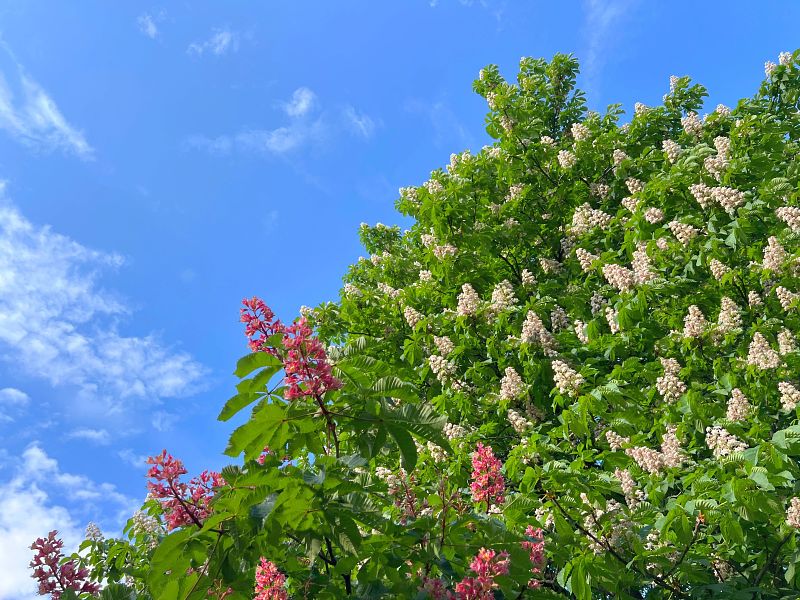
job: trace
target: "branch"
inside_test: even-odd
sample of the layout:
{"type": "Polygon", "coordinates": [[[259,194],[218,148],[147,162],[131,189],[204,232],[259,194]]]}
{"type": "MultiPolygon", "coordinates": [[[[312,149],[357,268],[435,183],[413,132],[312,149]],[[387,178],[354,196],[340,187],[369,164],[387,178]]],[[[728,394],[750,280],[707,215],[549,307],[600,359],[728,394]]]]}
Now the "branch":
{"type": "Polygon", "coordinates": [[[783,546],[791,537],[792,533],[790,532],[783,538],[775,548],[757,575],[753,583],[754,587],[755,586],[759,585],[761,580],[762,580],[768,569],[778,556],[780,550],[783,546]]]}

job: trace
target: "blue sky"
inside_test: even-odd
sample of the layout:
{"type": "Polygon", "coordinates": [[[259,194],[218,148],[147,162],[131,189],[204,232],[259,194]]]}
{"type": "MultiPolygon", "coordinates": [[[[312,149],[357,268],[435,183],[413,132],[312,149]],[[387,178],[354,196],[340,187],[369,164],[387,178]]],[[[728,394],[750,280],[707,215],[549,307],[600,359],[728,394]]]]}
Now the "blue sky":
{"type": "Polygon", "coordinates": [[[56,527],[74,544],[89,519],[113,534],[145,496],[143,458],[164,448],[184,459],[191,473],[225,465],[221,452],[232,425],[214,421],[221,404],[232,394],[234,361],[247,351],[237,310],[243,296],[260,295],[287,321],[303,306],[335,298],[345,269],[362,252],[356,236],[360,221],[406,224],[392,207],[400,186],[419,184],[453,152],[478,149],[489,141],[483,127],[486,105],[470,88],[481,67],[494,62],[508,78],[515,78],[519,57],[574,52],[583,64],[581,82],[594,109],[618,101],[630,112],[635,101],[658,104],[671,74],[689,75],[710,88],[708,108],[753,94],[763,76],[763,63],[797,47],[800,4],[793,2],[656,3],[633,0],[566,2],[446,0],[189,3],[5,0],[0,8],[0,370],[0,562],[10,570],[0,582],[0,599],[28,597],[33,586],[25,567],[32,539],[56,527]]]}

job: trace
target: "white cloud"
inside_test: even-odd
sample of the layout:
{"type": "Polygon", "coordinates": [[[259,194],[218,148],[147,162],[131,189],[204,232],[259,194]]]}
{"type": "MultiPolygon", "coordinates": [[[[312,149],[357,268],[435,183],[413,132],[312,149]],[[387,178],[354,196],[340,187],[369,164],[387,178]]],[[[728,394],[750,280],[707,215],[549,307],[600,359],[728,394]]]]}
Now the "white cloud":
{"type": "Polygon", "coordinates": [[[184,141],[187,147],[203,150],[213,155],[226,155],[235,150],[276,155],[283,155],[307,145],[319,142],[327,135],[328,126],[323,116],[311,120],[300,118],[309,114],[316,103],[316,97],[310,89],[303,87],[296,89],[289,101],[280,104],[281,108],[292,118],[285,125],[270,129],[255,128],[243,130],[235,134],[212,137],[201,135],[191,135],[184,141]]]}
{"type": "Polygon", "coordinates": [[[154,40],[158,36],[159,32],[158,28],[154,19],[150,14],[144,13],[137,18],[137,24],[141,33],[154,40]]]}
{"type": "Polygon", "coordinates": [[[292,117],[299,117],[308,113],[313,107],[316,101],[316,97],[313,91],[306,87],[300,87],[294,91],[291,100],[284,105],[284,109],[287,114],[292,117]]]}
{"type": "Polygon", "coordinates": [[[138,455],[130,448],[118,451],[119,458],[132,467],[139,469],[144,469],[147,465],[146,461],[148,457],[145,455],[138,455]]]}
{"type": "Polygon", "coordinates": [[[119,298],[98,286],[99,271],[118,268],[123,262],[119,256],[91,250],[47,227],[35,227],[4,197],[0,186],[0,361],[14,365],[23,374],[46,380],[54,386],[67,386],[77,389],[77,395],[61,394],[76,416],[105,417],[157,403],[163,398],[184,396],[196,389],[206,371],[189,354],[167,347],[154,335],[139,337],[121,335],[117,323],[130,312],[119,298]]]}
{"type": "Polygon", "coordinates": [[[83,536],[83,525],[91,519],[116,530],[137,508],[138,503],[117,491],[113,484],[97,483],[84,476],[67,473],[60,470],[57,461],[48,456],[37,443],[26,449],[14,462],[16,470],[10,479],[0,483],[0,562],[3,566],[3,576],[0,580],[0,600],[33,600],[38,597],[28,564],[34,554],[29,547],[36,538],[46,536],[49,531],[56,530],[65,543],[64,551],[67,555],[76,549],[83,536]],[[65,506],[64,499],[70,499],[72,506],[65,506]],[[104,518],[102,514],[110,514],[110,518],[104,518]]]}
{"type": "Polygon", "coordinates": [[[354,107],[348,105],[344,110],[344,116],[352,131],[353,131],[365,138],[370,138],[373,134],[376,128],[376,122],[369,116],[363,113],[359,113],[354,107]]]}
{"type": "Polygon", "coordinates": [[[237,52],[239,45],[239,34],[227,28],[225,29],[217,29],[210,38],[202,42],[193,42],[188,46],[187,51],[190,54],[201,56],[207,52],[220,56],[229,52],[237,52]]]}
{"type": "Polygon", "coordinates": [[[35,149],[49,151],[60,150],[75,154],[84,159],[91,159],[94,151],[80,130],[71,125],[62,114],[55,102],[48,94],[24,69],[16,60],[8,48],[0,42],[0,53],[4,53],[9,60],[3,61],[5,69],[0,64],[0,129],[4,130],[13,138],[24,145],[35,149]]]}
{"type": "Polygon", "coordinates": [[[29,396],[23,391],[13,388],[4,388],[0,390],[0,405],[13,406],[25,406],[29,401],[29,396]]]}
{"type": "Polygon", "coordinates": [[[586,56],[583,62],[583,72],[586,78],[586,87],[590,90],[596,86],[596,82],[605,63],[610,47],[619,36],[620,23],[632,10],[639,0],[584,0],[585,12],[584,27],[586,39],[586,56]]]}
{"type": "Polygon", "coordinates": [[[66,437],[69,439],[79,439],[89,441],[101,445],[106,445],[110,443],[111,437],[108,431],[104,429],[78,428],[67,433],[66,437]]]}

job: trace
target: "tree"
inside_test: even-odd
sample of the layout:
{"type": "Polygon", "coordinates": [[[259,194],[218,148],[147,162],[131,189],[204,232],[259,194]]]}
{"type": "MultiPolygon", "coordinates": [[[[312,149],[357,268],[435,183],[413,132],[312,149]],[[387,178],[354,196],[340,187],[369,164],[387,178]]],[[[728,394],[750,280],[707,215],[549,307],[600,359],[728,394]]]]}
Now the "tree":
{"type": "Polygon", "coordinates": [[[620,126],[621,108],[612,104],[604,115],[586,110],[584,94],[576,89],[577,61],[559,54],[551,61],[522,59],[516,85],[505,81],[494,66],[483,69],[473,88],[488,101],[487,131],[497,141],[476,154],[455,154],[421,186],[401,189],[397,209],[415,220],[411,228],[361,226],[361,239],[370,256],[349,268],[339,301],[315,308],[286,326],[257,298],[241,309],[252,351],[236,366],[241,382],[219,416],[224,421],[253,404],[250,419],[232,433],[226,454],[242,462],[182,485],[183,465],[165,453],[152,459],[151,501],[128,527],[129,540],[87,541],[88,558],[73,557],[111,581],[125,580],[139,598],[437,598],[798,598],[800,435],[800,358],[795,341],[800,327],[800,111],[800,50],[769,64],[757,95],[698,117],[706,91],[685,77],[673,77],[661,107],[637,106],[630,122],[620,126]]]}

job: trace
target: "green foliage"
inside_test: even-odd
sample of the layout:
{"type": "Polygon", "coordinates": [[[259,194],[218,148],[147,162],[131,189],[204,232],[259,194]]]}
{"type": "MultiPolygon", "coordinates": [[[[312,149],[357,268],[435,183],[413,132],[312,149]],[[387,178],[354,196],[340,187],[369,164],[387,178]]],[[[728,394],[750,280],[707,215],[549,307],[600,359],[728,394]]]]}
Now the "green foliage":
{"type": "Polygon", "coordinates": [[[216,491],[213,514],[203,526],[159,534],[156,547],[130,527],[129,539],[91,547],[90,565],[111,582],[133,577],[136,596],[165,600],[203,599],[214,584],[232,588],[232,599],[252,597],[255,566],[263,555],[287,575],[287,593],[295,598],[423,598],[422,577],[441,578],[452,590],[481,547],[510,552],[510,573],[496,579],[496,598],[798,598],[800,549],[786,512],[799,489],[800,423],[786,383],[799,388],[800,358],[790,339],[800,333],[800,72],[797,52],[772,71],[755,96],[696,119],[706,91],[685,77],[674,79],[661,107],[639,107],[628,124],[620,125],[621,109],[613,104],[604,115],[586,111],[583,93],[574,87],[579,66],[573,57],[559,54],[551,61],[522,59],[516,85],[503,80],[495,66],[485,68],[473,88],[489,102],[486,130],[497,141],[476,154],[461,153],[420,187],[402,189],[396,208],[416,221],[408,231],[380,225],[359,232],[371,258],[351,266],[339,301],[316,307],[310,317],[344,386],[321,397],[285,400],[278,376],[283,363],[265,351],[248,355],[236,366],[241,382],[219,415],[223,422],[253,404],[250,419],[233,431],[225,454],[243,461],[222,471],[227,484],[216,491]],[[504,462],[506,502],[490,511],[470,499],[471,454],[479,440],[504,462]],[[535,575],[522,543],[528,525],[544,528],[546,562],[535,575]],[[465,283],[478,294],[471,307],[465,283]]]}

